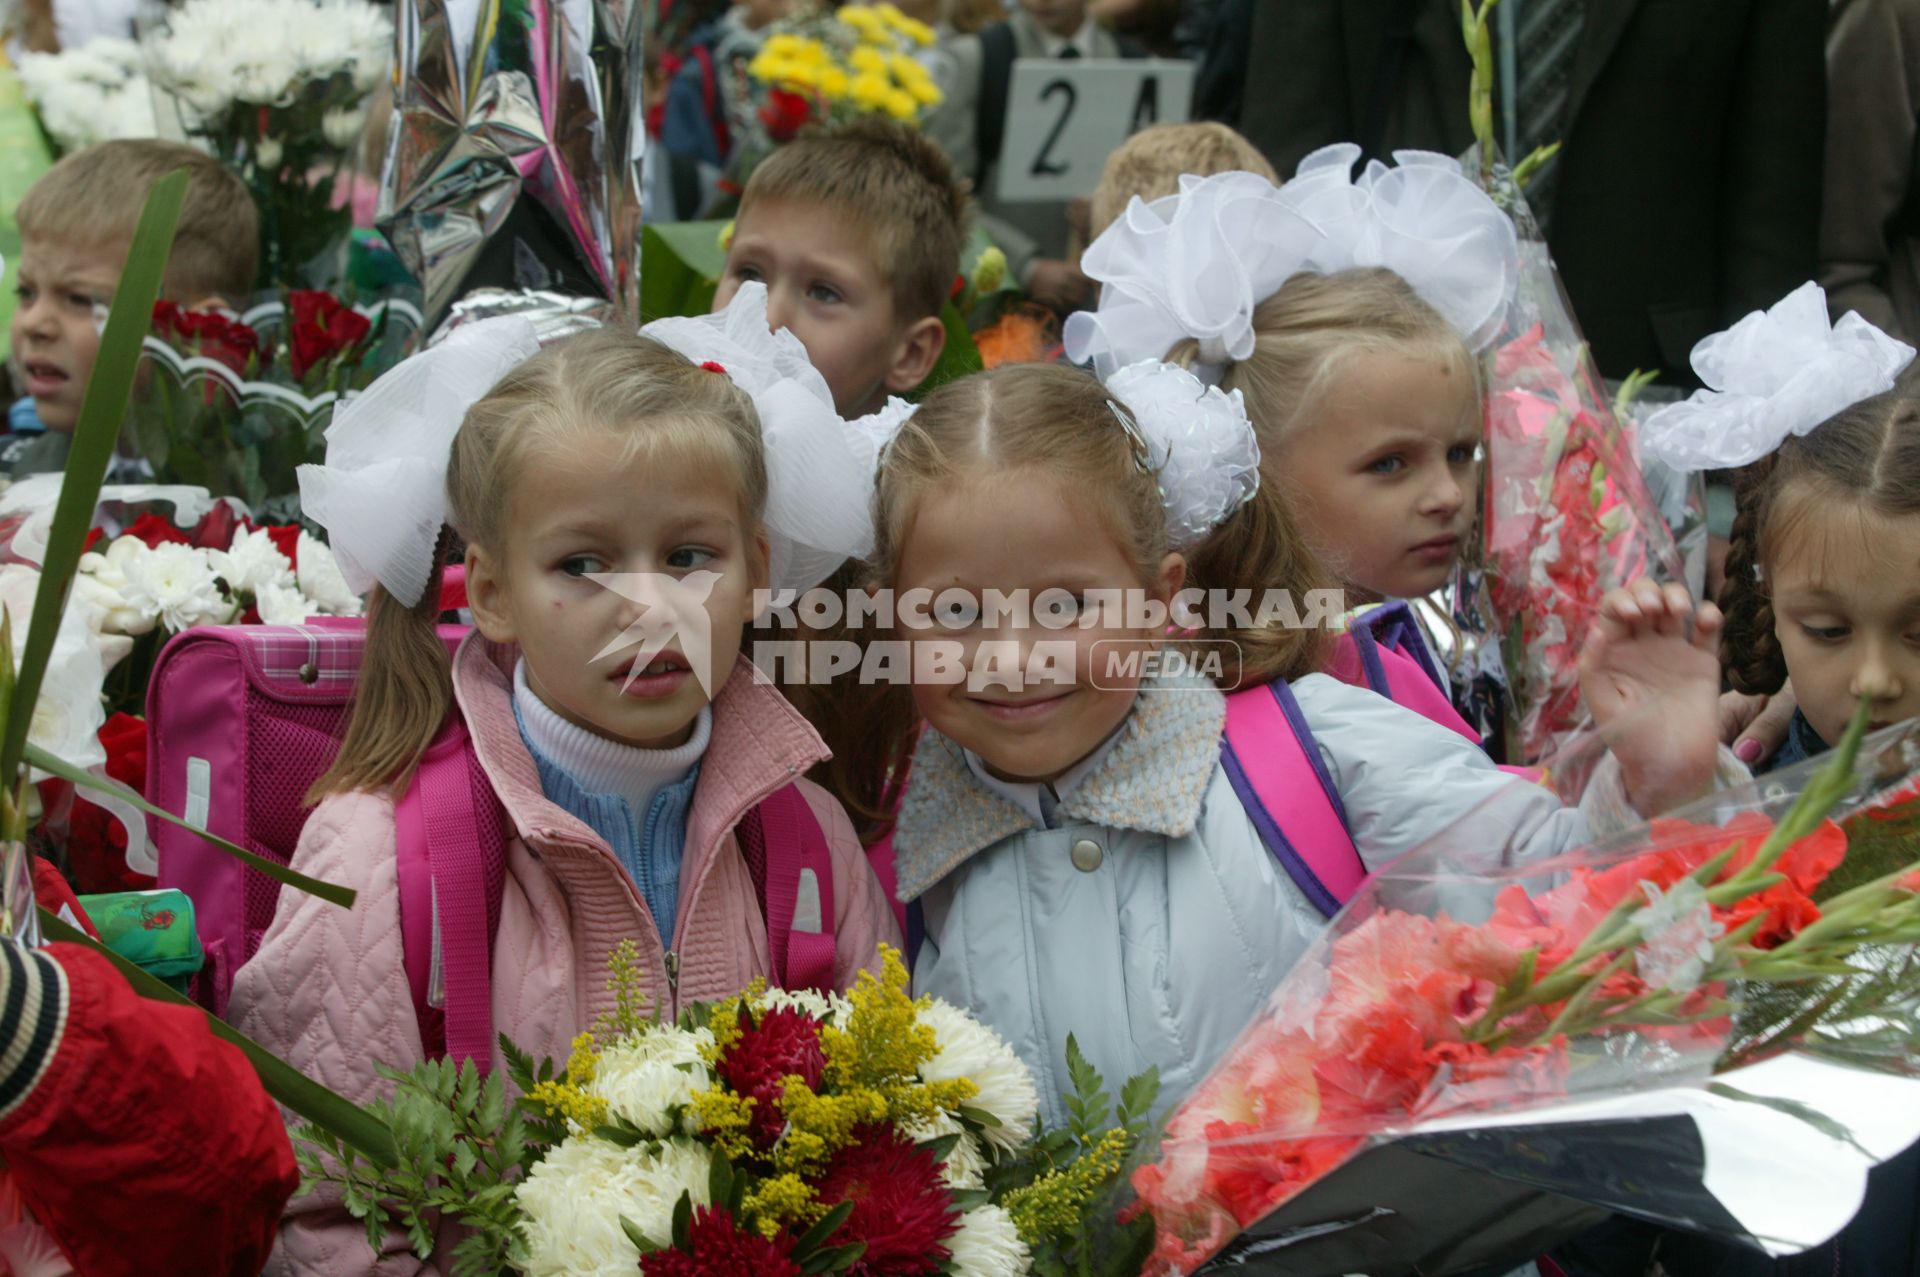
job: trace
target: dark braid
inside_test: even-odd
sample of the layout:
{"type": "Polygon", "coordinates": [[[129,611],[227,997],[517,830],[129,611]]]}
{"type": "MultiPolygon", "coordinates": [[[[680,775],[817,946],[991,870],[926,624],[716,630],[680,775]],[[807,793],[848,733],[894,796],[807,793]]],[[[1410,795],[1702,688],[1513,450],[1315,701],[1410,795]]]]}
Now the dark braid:
{"type": "Polygon", "coordinates": [[[1719,604],[1726,617],[1723,638],[1723,660],[1728,683],[1743,693],[1772,695],[1785,684],[1787,673],[1783,654],[1777,637],[1768,583],[1761,579],[1760,534],[1772,493],[1771,479],[1776,458],[1770,455],[1736,473],[1735,480],[1737,513],[1733,523],[1719,604]]]}

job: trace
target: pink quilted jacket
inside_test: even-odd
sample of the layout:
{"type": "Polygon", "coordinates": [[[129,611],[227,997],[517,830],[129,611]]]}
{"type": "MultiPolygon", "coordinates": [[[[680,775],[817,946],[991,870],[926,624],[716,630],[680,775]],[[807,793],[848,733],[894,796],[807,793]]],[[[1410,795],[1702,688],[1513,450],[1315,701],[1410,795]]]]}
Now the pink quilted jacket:
{"type": "MultiPolygon", "coordinates": [[[[688,817],[677,934],[665,945],[637,889],[605,842],[580,821],[544,798],[511,708],[512,649],[498,649],[475,634],[455,654],[455,695],[510,824],[506,876],[492,977],[494,1027],[534,1055],[565,1061],[571,1039],[610,1006],[608,956],[622,938],[636,941],[651,994],[671,1017],[683,1003],[725,996],[770,973],[768,939],[754,887],[732,831],[750,807],[827,755],[816,733],[774,689],[755,682],[744,660],[713,702],[712,734],[688,817]]],[[[229,1014],[240,1029],[308,1075],[359,1103],[392,1091],[373,1071],[376,1061],[404,1070],[422,1061],[423,1047],[402,961],[393,800],[355,792],[324,799],[307,823],[292,864],[304,873],[356,888],[359,900],[350,911],[289,890],[254,958],[237,973],[229,1014]]],[[[376,1258],[364,1232],[329,1193],[298,1197],[289,1205],[269,1273],[414,1275],[439,1273],[438,1262],[414,1259],[399,1231],[391,1232],[376,1258]]],[[[800,782],[833,849],[837,983],[848,986],[861,968],[876,966],[877,945],[902,943],[893,914],[841,807],[822,790],[800,782]]]]}

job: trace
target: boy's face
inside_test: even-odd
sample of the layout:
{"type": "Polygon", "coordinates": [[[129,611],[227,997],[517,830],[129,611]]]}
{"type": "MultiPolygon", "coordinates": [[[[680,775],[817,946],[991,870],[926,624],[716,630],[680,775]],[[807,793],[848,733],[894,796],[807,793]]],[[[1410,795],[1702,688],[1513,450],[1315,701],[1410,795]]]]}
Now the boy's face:
{"type": "Polygon", "coordinates": [[[1084,24],[1087,12],[1087,0],[1020,0],[1020,5],[1043,30],[1057,38],[1064,39],[1074,36],[1084,24]]]}
{"type": "Polygon", "coordinates": [[[926,376],[943,347],[944,329],[937,317],[908,321],[898,313],[890,285],[862,228],[827,207],[798,200],[761,198],[737,222],[714,303],[715,313],[725,309],[743,282],[759,281],[767,287],[769,325],[793,331],[827,382],[841,416],[852,418],[880,409],[889,394],[913,390],[926,376]]]}
{"type": "Polygon", "coordinates": [[[125,246],[105,245],[78,246],[42,237],[24,238],[15,280],[18,302],[10,329],[11,360],[24,375],[26,391],[34,401],[37,414],[48,429],[68,431],[74,428],[99,346],[96,309],[111,302],[125,257],[125,246]]]}

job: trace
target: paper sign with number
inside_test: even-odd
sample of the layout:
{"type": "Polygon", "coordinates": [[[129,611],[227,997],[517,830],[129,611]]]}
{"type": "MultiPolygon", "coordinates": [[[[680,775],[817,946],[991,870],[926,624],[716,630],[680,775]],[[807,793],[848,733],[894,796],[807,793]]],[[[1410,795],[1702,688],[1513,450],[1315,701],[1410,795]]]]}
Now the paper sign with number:
{"type": "Polygon", "coordinates": [[[1108,155],[1132,133],[1154,124],[1184,122],[1188,119],[1195,71],[1192,62],[1164,60],[1065,60],[1022,59],[1013,63],[1004,140],[998,171],[998,195],[1002,201],[1062,201],[1093,193],[1108,155]]]}

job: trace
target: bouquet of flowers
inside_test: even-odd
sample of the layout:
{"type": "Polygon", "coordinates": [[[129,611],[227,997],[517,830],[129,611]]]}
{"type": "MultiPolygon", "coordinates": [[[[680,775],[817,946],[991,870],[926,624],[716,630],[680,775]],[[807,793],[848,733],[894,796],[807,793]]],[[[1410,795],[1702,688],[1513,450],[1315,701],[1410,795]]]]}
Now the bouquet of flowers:
{"type": "Polygon", "coordinates": [[[406,302],[385,302],[362,311],[321,290],[294,290],[285,299],[254,307],[241,318],[227,313],[186,311],[165,300],[155,305],[153,328],[143,347],[149,375],[129,417],[132,440],[160,482],[201,487],[218,496],[235,496],[266,516],[297,518],[297,466],[320,460],[333,404],[345,394],[362,388],[393,362],[418,323],[419,311],[406,302]]]}
{"type": "MultiPolygon", "coordinates": [[[[1463,33],[1474,65],[1469,106],[1477,143],[1461,162],[1513,221],[1521,250],[1517,292],[1497,344],[1487,358],[1485,474],[1478,552],[1455,595],[1454,607],[1469,613],[1466,633],[1496,635],[1511,703],[1508,761],[1532,766],[1556,752],[1587,722],[1578,687],[1577,655],[1605,591],[1644,575],[1684,582],[1686,567],[1638,467],[1629,434],[1615,417],[1523,189],[1530,172],[1551,155],[1553,147],[1510,168],[1499,158],[1492,135],[1493,62],[1487,15],[1498,0],[1462,1],[1463,33]]],[[[1474,664],[1491,665],[1491,652],[1474,664]]]]}
{"type": "Polygon", "coordinates": [[[421,1258],[432,1253],[436,1214],[471,1229],[451,1257],[456,1274],[514,1270],[534,1277],[637,1271],[650,1277],[859,1273],[874,1277],[950,1274],[1008,1277],[1029,1271],[1030,1256],[1008,1212],[988,1201],[983,1175],[1027,1146],[1039,1101],[1031,1075],[1001,1039],[949,1004],[910,998],[899,954],[883,949],[883,975],[865,974],[847,997],[761,988],[661,1023],[644,1017],[635,960],[629,944],[612,961],[615,1009],[577,1042],[562,1072],[503,1041],[518,1098],[509,1103],[501,1077],[436,1061],[399,1075],[393,1100],[376,1106],[401,1145],[398,1166],[383,1170],[319,1131],[299,1131],[299,1157],[309,1182],[336,1184],[375,1242],[390,1225],[404,1226],[421,1258]]]}
{"type": "Polygon", "coordinates": [[[857,4],[842,6],[830,17],[814,14],[777,26],[746,70],[760,89],[759,121],[771,146],[791,140],[807,124],[842,121],[862,114],[881,113],[906,122],[919,122],[925,111],[939,104],[943,95],[912,51],[934,43],[934,31],[887,2],[873,7],[857,4]]]}
{"type": "Polygon", "coordinates": [[[173,100],[181,130],[204,144],[247,183],[261,212],[260,282],[266,287],[330,287],[340,280],[352,218],[334,189],[346,176],[366,122],[366,99],[387,73],[393,41],[392,21],[385,9],[366,0],[182,0],[151,22],[143,35],[150,80],[173,100]]]}
{"type": "MultiPolygon", "coordinates": [[[[173,633],[201,624],[254,623],[300,624],[317,615],[358,616],[362,608],[326,545],[297,525],[257,525],[226,501],[212,501],[204,490],[135,485],[100,489],[109,509],[131,520],[117,537],[97,527],[89,534],[77,567],[29,737],[34,744],[77,768],[116,783],[82,798],[68,781],[38,776],[40,805],[35,835],[84,893],[149,887],[157,867],[147,845],[145,818],[114,796],[141,795],[145,787],[146,689],[159,650],[173,633]],[[173,520],[144,509],[159,502],[174,506],[173,520]]],[[[50,474],[13,484],[0,497],[0,600],[17,647],[23,647],[50,521],[65,479],[50,474]]]]}
{"type": "Polygon", "coordinates": [[[1866,719],[1864,708],[1846,742],[1817,774],[1806,766],[1614,841],[1536,865],[1501,869],[1472,852],[1472,827],[1408,855],[1369,881],[1201,1086],[1171,1113],[1157,1157],[1133,1171],[1131,1215],[1150,1214],[1157,1234],[1149,1274],[1189,1273],[1250,1229],[1239,1251],[1283,1254],[1287,1272],[1446,1272],[1462,1265],[1519,1263],[1592,1217],[1577,1202],[1739,1237],[1785,1254],[1837,1232],[1858,1204],[1865,1169],[1920,1137],[1920,816],[1920,728],[1895,729],[1875,739],[1867,767],[1855,767],[1866,719]],[[1342,1168],[1373,1152],[1392,1152],[1372,1166],[1364,1210],[1338,1188],[1342,1168]],[[1774,1118],[1805,1174],[1778,1173],[1779,1144],[1754,1144],[1756,1125],[1774,1118]],[[1541,1190],[1559,1198],[1558,1216],[1519,1208],[1541,1190]],[[1425,1150],[1432,1173],[1408,1170],[1409,1153],[1425,1150]],[[1742,1177],[1737,1170],[1759,1159],[1768,1172],[1742,1177]]]}
{"type": "Polygon", "coordinates": [[[113,139],[154,137],[157,132],[152,93],[140,48],[131,41],[102,36],[71,50],[47,54],[21,53],[17,71],[45,131],[61,151],[72,151],[113,139]]]}

